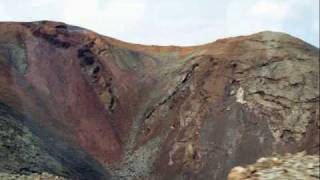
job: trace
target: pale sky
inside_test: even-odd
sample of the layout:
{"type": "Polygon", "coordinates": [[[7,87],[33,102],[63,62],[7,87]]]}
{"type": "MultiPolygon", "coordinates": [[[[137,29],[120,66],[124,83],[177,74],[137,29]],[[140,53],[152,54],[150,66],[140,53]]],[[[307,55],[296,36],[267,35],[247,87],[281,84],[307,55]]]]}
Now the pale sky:
{"type": "Polygon", "coordinates": [[[268,30],[285,32],[300,38],[318,47],[319,47],[319,0],[204,0],[0,0],[0,21],[29,21],[46,20],[61,21],[66,23],[83,27],[107,36],[130,42],[145,44],[168,45],[196,45],[211,42],[217,39],[233,36],[251,34],[256,32],[268,30]]]}

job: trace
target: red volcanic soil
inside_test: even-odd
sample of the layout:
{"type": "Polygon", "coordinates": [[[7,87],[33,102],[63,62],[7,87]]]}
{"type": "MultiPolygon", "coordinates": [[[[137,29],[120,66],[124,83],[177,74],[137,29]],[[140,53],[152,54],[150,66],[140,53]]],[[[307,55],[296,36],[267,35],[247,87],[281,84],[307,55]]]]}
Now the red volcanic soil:
{"type": "Polygon", "coordinates": [[[45,171],[70,178],[89,179],[225,179],[229,170],[234,166],[252,163],[259,157],[279,153],[306,151],[310,154],[318,154],[319,132],[319,49],[289,35],[275,32],[263,32],[247,36],[224,39],[204,45],[191,47],[159,46],[147,46],[131,44],[100,35],[88,30],[62,23],[44,21],[28,23],[0,23],[0,122],[0,138],[9,144],[23,144],[23,150],[0,143],[0,152],[6,153],[8,157],[0,157],[0,170],[7,172],[38,172],[45,171]],[[10,136],[2,136],[1,132],[7,135],[10,129],[19,130],[22,138],[16,137],[15,133],[10,136]],[[30,156],[37,153],[38,159],[30,156]]]}

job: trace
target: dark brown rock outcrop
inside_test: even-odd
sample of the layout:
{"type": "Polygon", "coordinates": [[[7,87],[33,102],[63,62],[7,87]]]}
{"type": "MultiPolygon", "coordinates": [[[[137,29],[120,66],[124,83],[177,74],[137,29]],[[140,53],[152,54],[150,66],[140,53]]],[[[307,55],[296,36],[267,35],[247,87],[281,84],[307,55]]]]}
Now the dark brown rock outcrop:
{"type": "Polygon", "coordinates": [[[287,34],[272,32],[263,32],[248,36],[223,39],[206,45],[190,47],[162,47],[130,44],[99,35],[91,31],[61,23],[44,21],[29,23],[0,23],[0,172],[9,173],[36,173],[45,172],[69,178],[84,179],[226,179],[231,167],[253,163],[257,158],[275,153],[292,153],[304,151],[310,154],[319,154],[319,49],[287,34]]]}

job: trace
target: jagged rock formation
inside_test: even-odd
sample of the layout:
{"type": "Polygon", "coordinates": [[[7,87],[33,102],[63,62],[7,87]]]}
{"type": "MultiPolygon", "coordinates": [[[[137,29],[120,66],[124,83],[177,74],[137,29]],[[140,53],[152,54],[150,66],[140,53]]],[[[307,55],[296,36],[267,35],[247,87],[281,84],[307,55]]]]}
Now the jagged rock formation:
{"type": "Polygon", "coordinates": [[[135,45],[102,36],[88,30],[56,22],[44,22],[27,23],[0,23],[0,172],[11,173],[38,173],[45,172],[69,178],[83,179],[226,179],[231,167],[253,163],[257,158],[277,153],[292,153],[305,151],[309,154],[319,154],[319,75],[319,49],[289,35],[275,32],[263,32],[248,36],[223,39],[206,45],[190,47],[166,47],[135,45]]]}
{"type": "Polygon", "coordinates": [[[277,156],[265,158],[260,158],[255,164],[245,167],[236,167],[232,169],[228,176],[228,180],[274,180],[278,179],[291,180],[297,179],[312,180],[316,180],[320,178],[320,161],[319,156],[305,155],[305,152],[294,154],[288,154],[281,156],[277,156]]]}

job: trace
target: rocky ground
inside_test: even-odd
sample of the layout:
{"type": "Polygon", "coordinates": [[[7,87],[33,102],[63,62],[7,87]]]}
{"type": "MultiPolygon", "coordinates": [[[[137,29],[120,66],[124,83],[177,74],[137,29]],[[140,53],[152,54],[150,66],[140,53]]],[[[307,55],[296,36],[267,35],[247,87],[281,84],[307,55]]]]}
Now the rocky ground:
{"type": "Polygon", "coordinates": [[[309,155],[319,155],[319,132],[320,128],[319,113],[319,49],[287,34],[267,31],[245,36],[223,39],[203,45],[188,47],[164,46],[147,46],[128,43],[97,34],[89,30],[58,22],[41,21],[25,23],[0,23],[0,172],[16,174],[40,173],[45,172],[70,179],[91,180],[119,179],[128,180],[196,179],[202,180],[211,179],[215,180],[226,179],[232,167],[255,163],[256,159],[274,154],[296,153],[304,151],[309,155]]]}
{"type": "Polygon", "coordinates": [[[62,177],[57,176],[46,173],[36,174],[24,175],[16,174],[0,173],[0,179],[3,180],[69,180],[62,177]]]}
{"type": "Polygon", "coordinates": [[[272,157],[260,158],[255,164],[249,165],[245,167],[236,167],[232,169],[228,176],[228,180],[281,180],[299,180],[297,179],[306,180],[316,180],[320,178],[320,161],[319,156],[306,155],[306,153],[302,152],[303,153],[281,155],[273,156],[272,157]]]}

